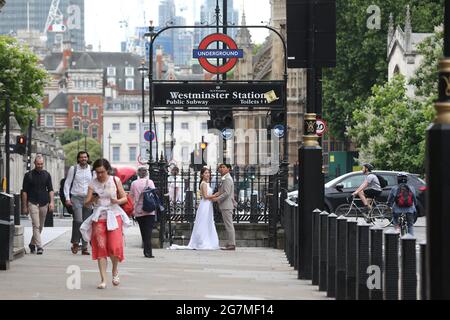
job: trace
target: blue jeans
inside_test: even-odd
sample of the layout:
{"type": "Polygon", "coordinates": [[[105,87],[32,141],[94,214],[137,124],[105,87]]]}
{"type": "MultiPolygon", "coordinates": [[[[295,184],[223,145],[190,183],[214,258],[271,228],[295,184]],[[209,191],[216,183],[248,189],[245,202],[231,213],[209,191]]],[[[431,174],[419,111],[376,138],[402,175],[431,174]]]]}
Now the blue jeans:
{"type": "MultiPolygon", "coordinates": [[[[408,232],[409,234],[414,235],[414,231],[413,228],[415,217],[415,213],[409,212],[405,213],[405,214],[407,222],[408,232]]],[[[399,212],[393,212],[393,222],[394,226],[398,226],[399,224],[398,219],[401,213],[399,212]]]]}

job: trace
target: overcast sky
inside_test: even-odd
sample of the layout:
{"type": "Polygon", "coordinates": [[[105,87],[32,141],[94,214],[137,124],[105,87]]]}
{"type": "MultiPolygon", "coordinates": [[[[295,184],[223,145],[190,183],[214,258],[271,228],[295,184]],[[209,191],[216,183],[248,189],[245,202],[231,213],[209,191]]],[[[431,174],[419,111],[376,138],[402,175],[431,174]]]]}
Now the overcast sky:
{"type": "MultiPolygon", "coordinates": [[[[101,45],[101,51],[120,51],[120,42],[125,40],[127,34],[133,35],[135,26],[147,26],[150,20],[154,20],[154,25],[158,25],[158,7],[161,0],[85,0],[85,32],[86,44],[93,44],[95,52],[99,50],[99,45],[101,45]],[[128,21],[128,28],[127,29],[121,21],[128,21]]],[[[248,25],[261,25],[261,21],[269,22],[270,16],[270,0],[234,0],[235,9],[239,9],[239,14],[242,15],[242,9],[245,9],[246,16],[248,25]]],[[[185,17],[188,24],[193,24],[198,13],[203,0],[175,0],[177,8],[177,14],[185,17]]],[[[261,29],[250,29],[254,43],[262,43],[268,34],[267,30],[261,29]]]]}

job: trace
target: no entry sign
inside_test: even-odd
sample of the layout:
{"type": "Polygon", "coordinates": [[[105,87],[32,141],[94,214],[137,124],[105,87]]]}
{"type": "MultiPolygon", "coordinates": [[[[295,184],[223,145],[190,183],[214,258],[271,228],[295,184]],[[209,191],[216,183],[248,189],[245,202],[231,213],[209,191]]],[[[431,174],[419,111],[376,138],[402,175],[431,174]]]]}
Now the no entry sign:
{"type": "Polygon", "coordinates": [[[200,43],[198,49],[193,51],[194,58],[198,58],[200,65],[207,71],[211,73],[218,74],[225,73],[229,71],[234,67],[238,60],[238,58],[242,57],[242,50],[238,49],[236,44],[234,40],[228,36],[224,34],[219,33],[215,33],[207,36],[200,43]],[[228,49],[221,50],[219,49],[215,50],[209,50],[207,49],[210,44],[215,42],[220,42],[225,43],[228,49]],[[216,66],[212,64],[208,61],[208,58],[229,58],[225,64],[216,66]]]}

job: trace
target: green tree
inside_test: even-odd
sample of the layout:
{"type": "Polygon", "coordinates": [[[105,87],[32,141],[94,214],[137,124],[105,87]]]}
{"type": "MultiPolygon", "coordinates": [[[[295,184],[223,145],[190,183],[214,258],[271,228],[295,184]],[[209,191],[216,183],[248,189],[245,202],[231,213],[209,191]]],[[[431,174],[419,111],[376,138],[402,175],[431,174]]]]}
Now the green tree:
{"type": "Polygon", "coordinates": [[[11,111],[15,113],[16,118],[22,128],[27,126],[30,118],[36,119],[38,109],[42,108],[42,101],[44,94],[44,87],[48,78],[48,73],[39,64],[38,57],[28,49],[20,45],[15,39],[5,36],[0,36],[0,98],[0,128],[2,128],[6,122],[5,104],[4,97],[8,96],[10,101],[11,111]]]}
{"type": "MultiPolygon", "coordinates": [[[[63,145],[63,149],[66,157],[65,164],[68,167],[76,164],[76,158],[78,151],[84,150],[84,138],[79,140],[74,141],[65,145],[63,145]]],[[[86,142],[87,148],[88,153],[89,151],[90,159],[92,162],[102,157],[102,149],[100,143],[96,140],[92,138],[87,138],[86,142]]]]}
{"type": "Polygon", "coordinates": [[[400,170],[418,173],[424,173],[425,135],[425,130],[433,118],[432,105],[427,101],[412,100],[406,96],[406,84],[403,76],[397,75],[390,81],[381,86],[375,85],[372,89],[372,94],[362,109],[355,110],[353,114],[354,125],[348,129],[348,133],[351,138],[359,147],[359,161],[364,162],[372,162],[376,168],[388,170],[400,170]]]}
{"type": "Polygon", "coordinates": [[[80,139],[85,136],[79,131],[71,128],[58,133],[58,137],[62,145],[65,145],[70,143],[74,141],[76,141],[80,139]]]}
{"type": "Polygon", "coordinates": [[[337,63],[336,68],[324,70],[323,89],[324,93],[323,100],[325,119],[334,119],[329,122],[331,135],[344,140],[346,128],[354,125],[353,111],[361,107],[372,93],[371,89],[375,84],[382,85],[387,81],[387,37],[389,21],[389,13],[393,14],[395,26],[399,25],[404,26],[406,5],[410,4],[413,32],[432,32],[435,26],[439,25],[443,22],[444,0],[337,0],[337,63]],[[367,8],[371,5],[377,5],[381,10],[381,30],[367,28],[367,21],[371,14],[367,13],[367,8]]]}

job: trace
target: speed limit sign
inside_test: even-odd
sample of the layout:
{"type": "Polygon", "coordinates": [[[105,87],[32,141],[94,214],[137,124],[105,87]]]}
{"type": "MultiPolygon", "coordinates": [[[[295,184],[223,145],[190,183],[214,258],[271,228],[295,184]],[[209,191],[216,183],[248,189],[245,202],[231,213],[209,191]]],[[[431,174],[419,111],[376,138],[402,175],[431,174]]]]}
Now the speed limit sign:
{"type": "Polygon", "coordinates": [[[321,119],[317,119],[316,124],[317,130],[316,128],[316,133],[318,136],[322,136],[326,131],[327,127],[327,124],[325,120],[321,119]]]}

